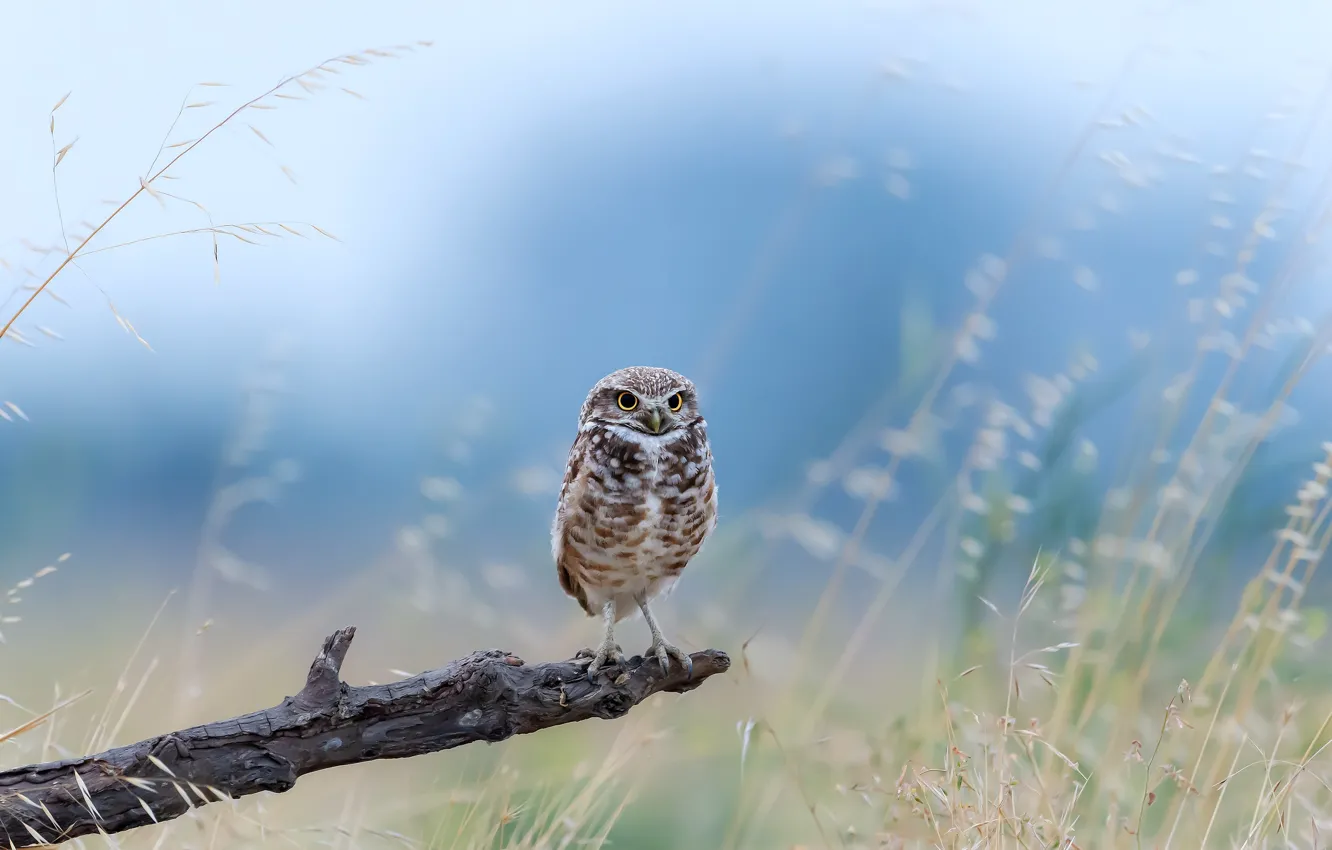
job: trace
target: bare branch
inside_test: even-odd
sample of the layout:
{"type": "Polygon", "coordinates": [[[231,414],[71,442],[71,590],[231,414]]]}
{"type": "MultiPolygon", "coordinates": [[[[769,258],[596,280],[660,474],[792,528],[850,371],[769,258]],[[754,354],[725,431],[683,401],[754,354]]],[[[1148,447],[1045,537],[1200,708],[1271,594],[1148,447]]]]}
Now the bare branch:
{"type": "Polygon", "coordinates": [[[529,665],[503,650],[480,651],[435,670],[390,684],[353,687],[341,681],[340,669],[356,631],[349,626],[327,637],[299,692],[271,708],[141,741],[91,756],[0,771],[0,846],[33,847],[99,832],[115,833],[178,817],[193,807],[265,791],[283,792],[293,787],[298,777],[322,769],[378,759],[411,757],[482,741],[491,742],[591,718],[618,718],[655,692],[687,692],[730,667],[729,656],[715,649],[694,653],[692,680],[676,665],[665,675],[655,660],[634,657],[590,682],[585,672],[590,655],[585,652],[568,661],[529,665]]]}

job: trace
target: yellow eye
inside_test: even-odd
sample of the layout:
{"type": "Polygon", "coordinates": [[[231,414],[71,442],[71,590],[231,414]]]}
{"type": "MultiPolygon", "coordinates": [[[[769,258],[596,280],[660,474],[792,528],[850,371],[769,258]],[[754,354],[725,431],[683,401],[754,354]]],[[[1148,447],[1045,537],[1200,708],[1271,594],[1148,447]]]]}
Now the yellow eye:
{"type": "Polygon", "coordinates": [[[627,412],[630,412],[636,409],[638,405],[638,399],[633,393],[625,391],[619,394],[617,398],[617,403],[620,409],[627,412]]]}
{"type": "Polygon", "coordinates": [[[667,404],[670,411],[674,413],[680,411],[684,402],[682,394],[677,392],[667,399],[667,404]]]}

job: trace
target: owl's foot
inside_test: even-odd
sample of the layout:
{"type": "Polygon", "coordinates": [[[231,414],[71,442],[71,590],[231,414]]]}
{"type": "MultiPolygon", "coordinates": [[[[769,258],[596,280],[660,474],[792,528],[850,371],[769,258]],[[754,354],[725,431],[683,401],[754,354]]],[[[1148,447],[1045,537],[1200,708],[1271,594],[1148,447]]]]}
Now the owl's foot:
{"type": "Polygon", "coordinates": [[[624,658],[623,653],[620,647],[612,641],[606,640],[600,645],[595,652],[590,649],[581,650],[576,657],[590,657],[587,672],[588,679],[594,681],[597,674],[606,668],[622,665],[624,658]]]}
{"type": "Polygon", "coordinates": [[[670,670],[669,658],[678,660],[685,671],[687,679],[692,679],[692,660],[689,654],[665,641],[660,635],[656,635],[651,646],[648,651],[648,655],[654,655],[661,665],[662,670],[664,674],[669,674],[670,670]]]}

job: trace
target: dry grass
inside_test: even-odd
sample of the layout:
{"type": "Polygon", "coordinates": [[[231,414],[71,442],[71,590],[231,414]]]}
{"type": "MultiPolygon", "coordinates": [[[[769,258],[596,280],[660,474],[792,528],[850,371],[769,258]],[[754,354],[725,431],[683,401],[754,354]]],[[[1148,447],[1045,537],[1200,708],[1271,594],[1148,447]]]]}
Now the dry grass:
{"type": "MultiPolygon", "coordinates": [[[[214,280],[221,280],[220,241],[225,238],[252,245],[260,241],[316,235],[335,240],[335,236],[317,225],[304,222],[268,221],[216,223],[203,203],[169,191],[169,182],[178,179],[180,167],[193,153],[223,130],[242,124],[263,144],[273,146],[261,130],[247,121],[251,112],[279,109],[283,101],[303,100],[332,88],[360,99],[360,93],[338,83],[345,69],[362,67],[386,59],[401,57],[431,43],[423,41],[412,44],[372,49],[336,56],[282,79],[274,86],[236,106],[222,118],[205,126],[197,136],[174,140],[178,125],[189,110],[206,110],[217,105],[217,101],[184,99],[146,171],[138,177],[138,187],[121,201],[106,201],[113,209],[98,222],[80,221],[87,232],[68,233],[60,200],[59,166],[74,149],[77,139],[57,148],[57,113],[73,93],[64,94],[51,109],[49,128],[53,150],[51,168],[60,228],[60,245],[43,246],[24,239],[25,248],[39,259],[54,258],[54,267],[43,276],[24,268],[34,282],[20,285],[29,294],[0,329],[0,337],[10,336],[22,341],[27,339],[14,325],[42,294],[61,300],[51,287],[59,275],[85,257],[155,240],[203,234],[211,237],[214,280]],[[187,206],[204,215],[208,225],[147,235],[113,244],[93,245],[106,228],[146,195],[165,208],[171,203],[187,206]]],[[[141,343],[150,347],[126,318],[119,314],[108,295],[107,302],[118,323],[141,343]]],[[[204,82],[197,86],[210,91],[227,87],[224,83],[204,82]]],[[[293,172],[283,165],[282,172],[293,181],[293,172]]],[[[51,331],[39,328],[49,336],[51,331]]]]}
{"type": "MultiPolygon", "coordinates": [[[[1310,224],[1285,243],[1272,239],[1293,170],[1282,171],[1231,252],[1235,265],[1189,307],[1197,318],[1193,358],[1140,414],[1147,440],[1118,447],[1127,459],[1090,535],[1040,540],[1019,596],[1008,606],[983,597],[972,641],[957,648],[926,632],[907,650],[882,643],[884,621],[916,608],[947,622],[944,605],[976,598],[987,557],[1016,550],[1020,529],[1041,511],[1028,495],[995,484],[1005,471],[1044,469],[1038,450],[1100,364],[1084,354],[1055,376],[1030,376],[1027,401],[963,399],[954,382],[996,334],[990,307],[1025,262],[1051,255],[1038,237],[1065,180],[1107,127],[1144,121],[1141,112],[1120,110],[1118,82],[1057,169],[1033,219],[1023,224],[1007,257],[983,256],[967,279],[975,301],[947,339],[909,418],[899,429],[871,428],[881,446],[850,439],[815,474],[797,510],[777,524],[773,548],[792,541],[828,565],[828,581],[798,633],[737,635],[716,622],[691,624],[698,639],[740,649],[736,681],[678,702],[660,700],[614,725],[583,724],[489,750],[348,769],[306,778],[292,794],[217,803],[161,828],[83,844],[152,847],[397,846],[443,848],[720,847],[1154,848],[1324,846],[1332,798],[1327,779],[1332,697],[1300,678],[1317,670],[1310,648],[1320,635],[1300,607],[1332,535],[1332,444],[1325,444],[1287,510],[1288,520],[1250,579],[1228,626],[1202,644],[1203,628],[1172,639],[1238,478],[1281,420],[1291,394],[1332,342],[1332,323],[1307,324],[1292,369],[1262,405],[1245,412],[1235,392],[1244,371],[1276,337],[1274,316],[1317,259],[1313,249],[1332,208],[1332,171],[1322,183],[1310,224]],[[870,531],[906,464],[934,462],[944,408],[957,431],[975,414],[966,449],[925,519],[893,558],[869,551],[870,531]],[[858,518],[847,531],[817,516],[816,505],[834,483],[861,500],[858,518]],[[942,544],[932,596],[900,603],[896,593],[933,544],[942,544]],[[1261,288],[1247,276],[1260,252],[1284,250],[1272,281],[1261,288]],[[875,582],[872,595],[848,601],[847,586],[859,570],[875,582]],[[1203,385],[1215,358],[1226,358],[1221,378],[1203,385]],[[1206,400],[1200,415],[1189,419],[1189,398],[1206,400]]],[[[410,669],[425,645],[502,643],[525,655],[577,644],[581,619],[562,635],[513,627],[492,615],[524,590],[455,582],[439,592],[440,568],[429,553],[449,524],[445,503],[464,497],[451,480],[433,476],[422,485],[430,506],[396,545],[407,581],[387,582],[380,564],[274,629],[261,615],[225,609],[214,593],[220,580],[262,595],[269,575],[226,549],[222,534],[240,506],[268,499],[300,473],[289,461],[254,469],[271,413],[266,391],[281,364],[275,355],[253,390],[249,411],[225,457],[182,612],[172,594],[142,613],[147,626],[122,646],[63,644],[8,653],[23,665],[0,699],[6,764],[78,755],[169,727],[253,708],[260,691],[288,691],[326,624],[373,600],[383,623],[359,623],[380,645],[356,650],[353,674],[374,680],[410,669]],[[16,696],[50,689],[61,659],[77,659],[98,696],[66,696],[58,683],[44,710],[16,696]]],[[[337,71],[400,54],[396,48],[337,57],[292,77],[234,109],[195,138],[164,142],[136,190],[102,220],[54,248],[32,247],[54,267],[36,280],[0,335],[26,341],[16,322],[68,267],[90,254],[166,237],[207,235],[218,274],[220,242],[330,234],[301,222],[214,223],[203,205],[165,190],[180,162],[217,132],[261,111],[333,86],[337,71]],[[104,227],[143,196],[202,212],[209,224],[98,246],[104,227]]],[[[1287,156],[1299,160],[1314,146],[1330,80],[1287,156]]],[[[31,587],[57,570],[53,564],[16,583],[5,600],[16,607],[31,587]]],[[[57,143],[55,117],[64,99],[52,109],[52,173],[78,149],[57,143]]],[[[899,155],[888,193],[902,201],[909,159],[899,155]]],[[[1098,286],[1094,270],[1072,266],[1070,285],[1098,286]]],[[[16,613],[0,617],[0,643],[20,621],[16,613]]],[[[1174,277],[1193,287],[1206,276],[1189,267],[1174,277]]],[[[1122,176],[1130,167],[1123,154],[1106,158],[1122,176]]],[[[483,429],[463,424],[460,439],[478,439],[483,429]]],[[[147,346],[114,305],[117,322],[147,346]]],[[[1143,57],[1136,53],[1122,69],[1121,82],[1143,57]]],[[[180,114],[212,104],[185,102],[180,114]]]]}

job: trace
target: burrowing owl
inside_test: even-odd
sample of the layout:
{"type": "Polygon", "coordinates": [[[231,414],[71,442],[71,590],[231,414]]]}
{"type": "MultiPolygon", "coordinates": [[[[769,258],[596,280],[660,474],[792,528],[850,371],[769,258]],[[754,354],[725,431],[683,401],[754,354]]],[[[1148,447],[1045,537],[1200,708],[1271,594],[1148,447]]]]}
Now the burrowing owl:
{"type": "Polygon", "coordinates": [[[628,367],[606,376],[591,389],[582,407],[578,433],[572,445],[553,524],[552,547],[561,586],[590,616],[603,615],[605,635],[589,666],[589,676],[622,657],[613,637],[615,625],[639,607],[653,636],[649,653],[655,655],[666,673],[672,656],[692,675],[690,656],[666,641],[648,604],[659,591],[673,584],[716,525],[717,499],[710,446],[694,385],[682,375],[660,367],[628,367]]]}

